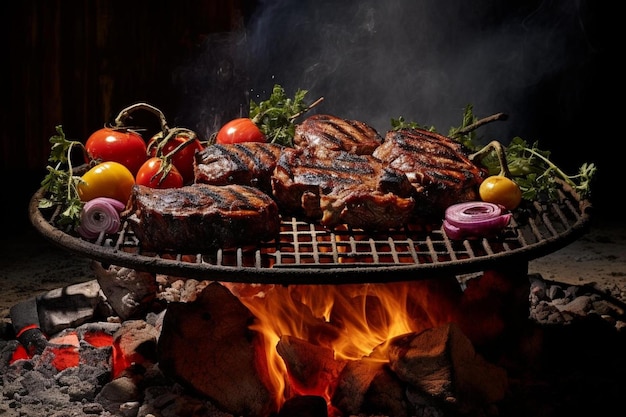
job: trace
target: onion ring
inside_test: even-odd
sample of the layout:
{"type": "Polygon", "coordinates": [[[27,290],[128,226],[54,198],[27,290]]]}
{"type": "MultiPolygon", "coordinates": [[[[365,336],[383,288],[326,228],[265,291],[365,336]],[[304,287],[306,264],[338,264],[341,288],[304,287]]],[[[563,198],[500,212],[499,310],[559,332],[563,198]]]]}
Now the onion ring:
{"type": "Polygon", "coordinates": [[[119,213],[126,207],[123,203],[115,199],[104,197],[99,197],[86,202],[82,209],[80,220],[80,224],[77,228],[77,232],[84,238],[89,239],[96,239],[102,231],[106,234],[115,233],[120,229],[121,222],[119,213]]]}
{"type": "Polygon", "coordinates": [[[445,219],[443,223],[443,227],[445,232],[449,238],[454,239],[473,238],[488,237],[496,235],[500,232],[509,224],[512,214],[510,213],[503,213],[501,206],[491,203],[479,201],[472,201],[453,205],[447,208],[445,212],[445,219]]]}

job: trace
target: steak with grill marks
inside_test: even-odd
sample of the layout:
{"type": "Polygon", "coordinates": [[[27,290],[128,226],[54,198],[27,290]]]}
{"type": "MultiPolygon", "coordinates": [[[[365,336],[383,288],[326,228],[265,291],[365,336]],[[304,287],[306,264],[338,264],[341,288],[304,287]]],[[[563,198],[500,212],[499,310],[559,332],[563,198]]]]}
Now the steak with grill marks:
{"type": "Polygon", "coordinates": [[[335,116],[324,114],[310,116],[295,128],[294,145],[301,147],[315,148],[324,151],[344,151],[354,153],[360,155],[371,155],[374,150],[382,143],[383,138],[374,128],[363,122],[355,120],[347,120],[335,116]]]}
{"type": "Polygon", "coordinates": [[[199,253],[218,249],[254,245],[277,238],[280,228],[280,218],[276,202],[267,194],[251,186],[239,185],[231,185],[217,186],[205,184],[195,184],[179,188],[156,189],[138,185],[134,185],[127,209],[123,214],[128,220],[143,249],[149,251],[171,250],[180,253],[199,253]]]}
{"type": "Polygon", "coordinates": [[[271,180],[274,196],[281,210],[294,214],[302,214],[314,220],[319,220],[322,225],[331,228],[341,224],[368,230],[384,230],[401,227],[410,219],[414,206],[414,201],[411,195],[413,189],[405,174],[383,164],[370,156],[358,155],[343,151],[326,151],[323,158],[316,149],[306,148],[284,148],[271,180]]]}
{"type": "Polygon", "coordinates": [[[283,147],[279,144],[251,142],[249,143],[227,144],[215,144],[208,146],[195,154],[194,167],[195,182],[216,185],[239,184],[253,186],[271,195],[271,183],[270,178],[276,165],[277,160],[283,147]]]}
{"type": "Polygon", "coordinates": [[[478,188],[487,175],[487,171],[483,168],[476,165],[468,158],[467,150],[459,143],[448,137],[422,129],[401,129],[397,131],[390,131],[386,134],[384,142],[373,153],[374,157],[391,167],[406,174],[416,191],[416,211],[422,214],[442,214],[448,206],[458,203],[479,199],[478,188]]]}

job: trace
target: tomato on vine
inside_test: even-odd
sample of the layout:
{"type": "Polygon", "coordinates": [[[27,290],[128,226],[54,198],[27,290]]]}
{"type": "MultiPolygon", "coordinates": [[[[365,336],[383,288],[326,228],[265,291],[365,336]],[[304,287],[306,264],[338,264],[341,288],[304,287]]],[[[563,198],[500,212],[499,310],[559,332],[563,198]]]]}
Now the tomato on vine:
{"type": "Polygon", "coordinates": [[[201,150],[205,147],[193,131],[181,128],[176,128],[166,133],[162,131],[154,135],[148,143],[147,150],[150,157],[162,156],[168,158],[181,174],[183,178],[183,183],[188,184],[192,183],[194,179],[194,161],[196,152],[201,150]]]}
{"type": "Polygon", "coordinates": [[[146,186],[152,188],[159,188],[163,189],[168,188],[179,188],[183,186],[183,177],[175,166],[163,158],[157,157],[150,157],[140,168],[135,178],[136,184],[146,186]]]}
{"type": "Polygon", "coordinates": [[[108,161],[112,161],[120,163],[128,168],[134,175],[147,158],[147,146],[142,136],[135,132],[124,128],[115,128],[105,127],[92,133],[85,143],[85,149],[88,154],[86,161],[88,163],[92,160],[103,162],[108,161]]]}

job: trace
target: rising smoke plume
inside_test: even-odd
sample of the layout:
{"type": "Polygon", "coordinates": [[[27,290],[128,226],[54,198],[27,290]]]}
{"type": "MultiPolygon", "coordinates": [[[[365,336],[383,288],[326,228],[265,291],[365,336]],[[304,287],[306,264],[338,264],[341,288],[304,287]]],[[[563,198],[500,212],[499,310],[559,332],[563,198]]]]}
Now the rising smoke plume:
{"type": "Polygon", "coordinates": [[[281,84],[290,96],[298,89],[306,89],[309,102],[324,96],[324,102],[314,111],[367,122],[383,133],[390,127],[390,119],[400,117],[436,128],[442,133],[459,124],[465,106],[471,103],[478,118],[502,111],[509,115],[509,120],[488,125],[479,132],[486,140],[497,139],[506,143],[514,136],[530,136],[533,141],[547,122],[572,117],[581,95],[577,74],[594,47],[589,41],[579,1],[534,2],[405,0],[380,1],[376,0],[261,0],[242,32],[220,35],[209,39],[196,60],[176,75],[188,107],[180,110],[188,119],[181,121],[205,135],[215,131],[230,118],[246,113],[249,99],[260,101],[267,98],[274,84],[281,84]]]}

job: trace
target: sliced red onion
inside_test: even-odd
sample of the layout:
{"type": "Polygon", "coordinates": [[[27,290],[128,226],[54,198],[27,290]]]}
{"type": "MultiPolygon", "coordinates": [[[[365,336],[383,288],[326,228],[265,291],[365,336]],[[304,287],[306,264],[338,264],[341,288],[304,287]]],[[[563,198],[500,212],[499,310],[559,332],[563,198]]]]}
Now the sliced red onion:
{"type": "Polygon", "coordinates": [[[78,233],[83,237],[87,239],[96,239],[102,231],[106,234],[115,233],[119,230],[121,222],[119,213],[125,208],[125,204],[115,199],[104,197],[99,197],[86,202],[81,212],[80,224],[77,228],[78,233]]]}
{"type": "Polygon", "coordinates": [[[443,223],[444,230],[450,239],[475,238],[488,237],[496,235],[509,224],[512,215],[509,213],[502,213],[502,208],[498,205],[486,202],[478,201],[455,204],[447,208],[445,212],[445,219],[443,223]]]}

